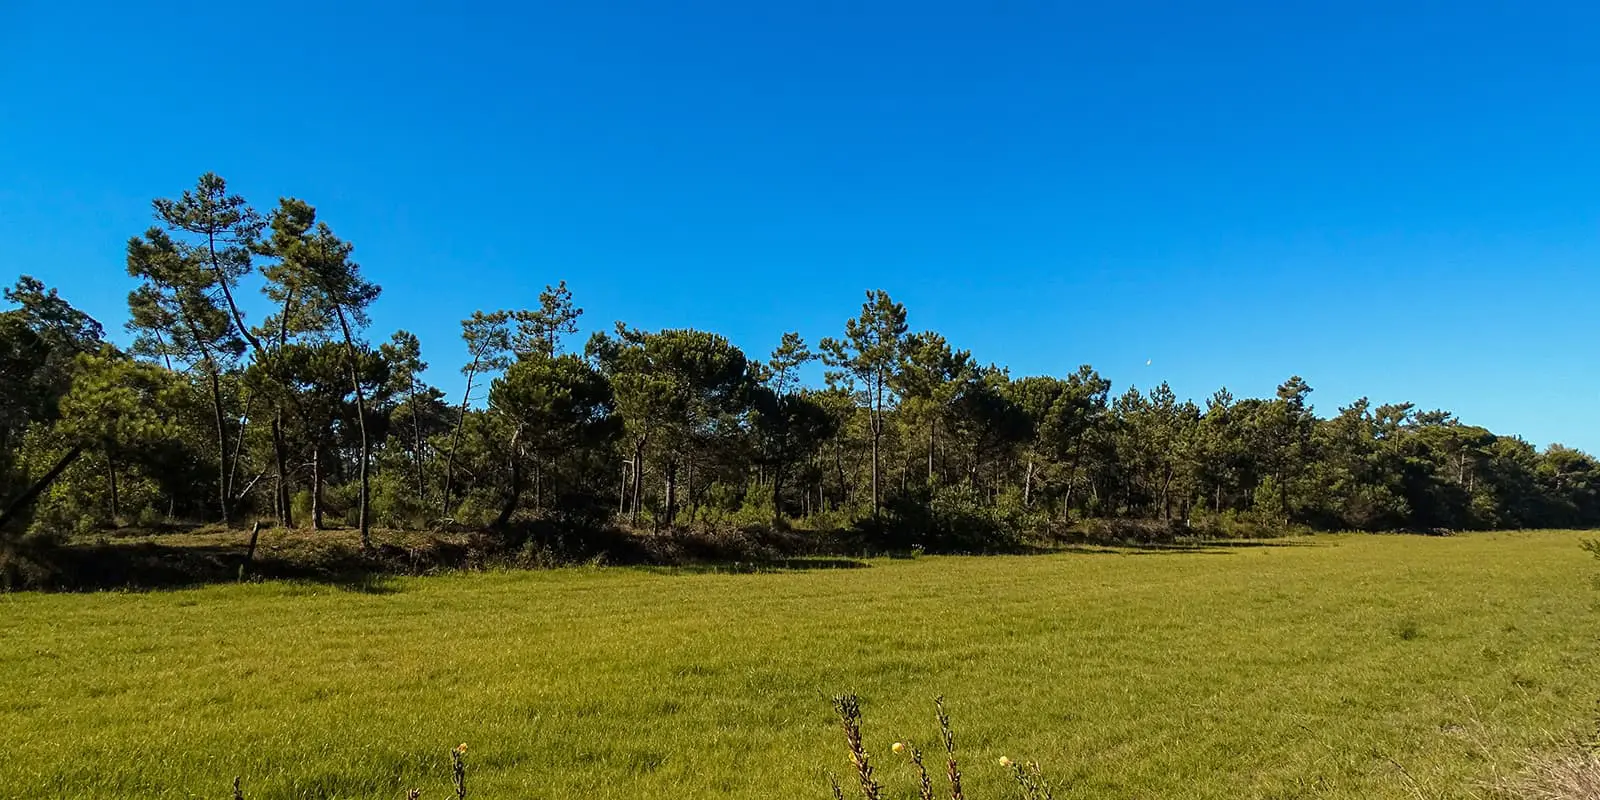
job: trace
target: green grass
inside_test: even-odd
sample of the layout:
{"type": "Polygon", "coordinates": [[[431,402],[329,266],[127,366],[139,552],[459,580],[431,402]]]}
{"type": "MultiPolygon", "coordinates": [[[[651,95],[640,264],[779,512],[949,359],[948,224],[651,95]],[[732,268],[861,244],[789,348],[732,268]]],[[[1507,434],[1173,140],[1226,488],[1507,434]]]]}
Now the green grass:
{"type": "Polygon", "coordinates": [[[1268,547],[1213,548],[1197,552],[1077,552],[1046,556],[875,560],[866,568],[738,574],[592,569],[395,579],[360,587],[272,583],[137,594],[13,595],[0,600],[0,796],[37,798],[226,797],[232,776],[243,775],[247,798],[399,798],[413,784],[435,799],[448,793],[448,748],[467,741],[473,798],[826,797],[824,769],[848,769],[827,696],[859,691],[882,779],[905,797],[912,777],[887,748],[899,736],[935,745],[931,696],[947,695],[974,800],[1011,796],[997,757],[1035,758],[1070,789],[1057,798],[1469,797],[1526,753],[1590,731],[1600,686],[1593,577],[1600,568],[1572,533],[1544,532],[1448,537],[1325,536],[1268,547]]]}

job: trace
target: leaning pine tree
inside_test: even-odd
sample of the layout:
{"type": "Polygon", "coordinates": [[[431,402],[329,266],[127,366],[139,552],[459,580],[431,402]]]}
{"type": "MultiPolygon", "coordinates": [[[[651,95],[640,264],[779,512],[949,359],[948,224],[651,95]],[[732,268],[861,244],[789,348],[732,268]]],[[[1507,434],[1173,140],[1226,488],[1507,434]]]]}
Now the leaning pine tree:
{"type": "Polygon", "coordinates": [[[338,238],[325,223],[317,222],[315,208],[297,199],[284,199],[271,220],[273,252],[281,258],[279,280],[295,282],[306,295],[301,325],[337,335],[344,345],[345,367],[355,399],[360,442],[359,471],[359,527],[363,550],[370,550],[370,470],[371,452],[362,364],[368,348],[357,336],[369,323],[367,310],[382,288],[362,278],[359,266],[349,258],[354,246],[338,238]]]}

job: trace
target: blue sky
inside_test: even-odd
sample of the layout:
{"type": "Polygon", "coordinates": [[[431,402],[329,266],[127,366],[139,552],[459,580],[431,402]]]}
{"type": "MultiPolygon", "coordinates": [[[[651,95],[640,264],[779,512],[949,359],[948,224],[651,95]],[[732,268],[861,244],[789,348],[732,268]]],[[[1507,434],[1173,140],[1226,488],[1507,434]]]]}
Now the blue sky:
{"type": "Polygon", "coordinates": [[[1446,408],[1497,431],[1600,451],[1600,321],[1600,7],[1590,3],[1279,3],[842,2],[478,3],[340,2],[277,8],[248,4],[0,1],[0,280],[34,273],[120,333],[128,289],[122,246],[150,224],[149,199],[177,194],[210,169],[264,209],[286,194],[312,201],[385,291],[374,313],[373,339],[403,327],[420,335],[435,383],[459,392],[459,320],[475,309],[532,306],[545,283],[569,280],[589,332],[621,319],[642,327],[692,326],[719,331],[758,356],[793,329],[812,340],[837,333],[871,287],[907,303],[913,328],[931,328],[1016,374],[1064,373],[1087,361],[1122,387],[1169,381],[1180,396],[1265,395],[1290,374],[1304,375],[1323,414],[1359,396],[1446,408]]]}

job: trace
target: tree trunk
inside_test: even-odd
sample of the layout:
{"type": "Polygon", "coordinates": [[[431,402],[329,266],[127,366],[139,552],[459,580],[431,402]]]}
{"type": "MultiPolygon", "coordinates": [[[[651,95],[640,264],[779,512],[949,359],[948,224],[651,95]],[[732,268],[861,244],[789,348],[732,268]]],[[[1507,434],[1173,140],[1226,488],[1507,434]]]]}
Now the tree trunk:
{"type": "Polygon", "coordinates": [[[1173,472],[1171,466],[1167,465],[1164,470],[1161,491],[1161,498],[1163,510],[1163,522],[1170,524],[1171,520],[1171,507],[1169,491],[1173,472]]]}
{"type": "MultiPolygon", "coordinates": [[[[285,395],[276,399],[272,431],[276,466],[278,474],[277,485],[277,498],[281,523],[287,528],[293,528],[294,524],[290,489],[286,467],[287,461],[287,445],[283,435],[282,424],[285,403],[282,397],[287,397],[293,403],[293,396],[284,385],[285,395]]],[[[287,342],[290,312],[295,296],[292,286],[286,293],[279,317],[279,327],[275,352],[281,353],[287,342]]],[[[265,351],[259,341],[250,339],[259,361],[265,358],[265,351]]],[[[275,378],[277,370],[275,364],[273,370],[275,378]]]]}
{"type": "Polygon", "coordinates": [[[839,489],[839,497],[842,498],[845,494],[845,490],[846,479],[842,464],[842,446],[838,441],[838,437],[836,437],[834,452],[834,463],[839,489]]]}
{"type": "MultiPolygon", "coordinates": [[[[227,305],[236,330],[255,353],[258,362],[266,361],[267,352],[258,338],[253,335],[245,323],[231,290],[230,280],[225,271],[216,252],[215,231],[207,231],[207,244],[211,269],[227,305]]],[[[290,505],[281,427],[281,408],[279,408],[273,423],[274,450],[278,469],[278,496],[280,522],[287,528],[294,527],[290,505]]],[[[230,490],[228,477],[223,477],[220,501],[224,524],[228,523],[231,515],[227,494],[230,490]]],[[[293,296],[291,292],[285,300],[285,311],[280,316],[279,350],[287,339],[288,307],[293,296]]],[[[220,392],[213,390],[218,408],[219,441],[223,435],[224,427],[220,417],[220,392]]],[[[215,383],[216,370],[211,372],[215,383]]]]}
{"type": "Polygon", "coordinates": [[[370,551],[372,547],[370,532],[370,495],[371,441],[366,422],[366,410],[363,390],[358,378],[354,379],[360,435],[361,439],[359,472],[360,488],[360,498],[359,521],[362,549],[370,551]]]}
{"type": "Polygon", "coordinates": [[[481,356],[475,354],[473,359],[466,372],[466,386],[458,413],[458,419],[453,433],[445,465],[445,474],[441,504],[441,516],[448,517],[450,513],[451,497],[453,486],[453,471],[454,461],[464,425],[472,388],[481,356]]]}
{"type": "Polygon", "coordinates": [[[277,476],[276,497],[280,522],[287,529],[292,529],[294,524],[288,479],[286,451],[287,447],[282,430],[282,413],[279,409],[275,414],[271,427],[277,476]]]}
{"type": "MultiPolygon", "coordinates": [[[[231,290],[230,280],[221,264],[216,251],[215,231],[209,231],[207,244],[212,272],[227,304],[235,328],[255,353],[258,362],[265,361],[267,352],[258,338],[254,336],[246,325],[231,290]]],[[[273,426],[274,447],[278,470],[278,499],[280,506],[280,520],[285,527],[294,527],[285,467],[284,445],[281,432],[281,407],[276,414],[273,426]]],[[[287,338],[288,308],[293,297],[292,291],[286,298],[284,304],[284,313],[280,315],[280,329],[278,347],[280,351],[287,338]]],[[[230,513],[224,509],[224,522],[230,513]]],[[[225,489],[229,481],[223,479],[225,489]]]]}
{"type": "Polygon", "coordinates": [[[109,447],[105,449],[110,506],[110,520],[113,528],[117,527],[120,514],[120,506],[119,489],[116,471],[116,463],[109,447]]]}
{"type": "Polygon", "coordinates": [[[1076,479],[1082,458],[1081,445],[1081,438],[1074,440],[1073,454],[1066,483],[1062,522],[1066,523],[1070,521],[1070,511],[1072,499],[1075,491],[1076,479]]]}
{"type": "Polygon", "coordinates": [[[370,532],[370,439],[367,427],[364,391],[361,385],[356,351],[350,329],[342,306],[334,306],[344,338],[349,371],[356,400],[360,441],[360,461],[359,465],[360,497],[359,521],[361,544],[364,553],[372,550],[370,532]]]}
{"type": "Polygon", "coordinates": [[[627,461],[623,461],[621,465],[621,479],[619,489],[619,497],[618,516],[619,518],[627,511],[627,498],[629,483],[629,473],[631,462],[627,461]]]}
{"type": "Polygon", "coordinates": [[[1280,468],[1277,473],[1277,481],[1279,485],[1279,496],[1283,517],[1283,521],[1286,525],[1291,518],[1288,501],[1287,483],[1283,476],[1285,471],[1280,468]]]}
{"type": "Polygon", "coordinates": [[[321,451],[320,446],[314,446],[312,464],[312,490],[311,494],[312,514],[312,529],[319,531],[324,530],[323,515],[324,508],[323,501],[323,473],[320,455],[321,451]]]}
{"type": "Polygon", "coordinates": [[[1031,493],[1032,479],[1034,472],[1034,460],[1030,457],[1027,463],[1024,484],[1024,496],[1023,498],[1025,507],[1031,507],[1031,493]]]}
{"type": "Polygon", "coordinates": [[[673,456],[668,458],[665,467],[666,503],[664,515],[665,524],[669,529],[674,525],[676,511],[677,469],[677,458],[673,456]]]}
{"type": "Polygon", "coordinates": [[[227,450],[226,427],[221,392],[219,370],[207,351],[204,356],[206,364],[218,444],[219,472],[219,510],[224,527],[231,525],[230,501],[232,492],[230,467],[227,450]]]}
{"type": "Polygon", "coordinates": [[[46,489],[75,461],[82,455],[83,449],[79,447],[73,447],[57,461],[49,471],[9,504],[0,513],[0,529],[2,529],[38,498],[40,494],[46,489]]]}
{"type": "MultiPolygon", "coordinates": [[[[267,473],[268,469],[262,469],[252,479],[245,483],[244,487],[233,497],[233,501],[237,502],[247,496],[254,487],[267,473]]],[[[169,512],[168,517],[173,515],[169,512]]]]}
{"type": "MultiPolygon", "coordinates": [[[[173,371],[171,356],[166,347],[166,343],[159,329],[153,330],[153,332],[165,366],[169,373],[173,371]]],[[[5,444],[1,441],[0,444],[5,444]]]]}
{"type": "Polygon", "coordinates": [[[239,568],[239,579],[242,580],[247,577],[249,570],[252,565],[254,556],[257,546],[261,522],[257,519],[253,525],[248,543],[247,550],[244,559],[239,568]]]}
{"type": "Polygon", "coordinates": [[[513,434],[509,447],[510,486],[497,518],[491,527],[502,530],[510,521],[517,508],[523,488],[523,470],[519,452],[521,435],[523,431],[522,425],[518,425],[513,434]]]}
{"type": "Polygon", "coordinates": [[[937,425],[935,420],[930,420],[929,427],[928,449],[927,456],[927,469],[928,481],[931,488],[935,483],[935,463],[936,433],[937,425]]]}
{"type": "MultiPolygon", "coordinates": [[[[239,467],[244,446],[251,408],[251,403],[247,399],[238,429],[238,433],[229,462],[228,470],[229,474],[228,481],[230,504],[236,504],[249,493],[249,484],[244,490],[235,490],[239,483],[239,467]]],[[[258,479],[265,471],[257,475],[258,479]]],[[[230,505],[230,512],[235,507],[230,505]]]]}
{"type": "Polygon", "coordinates": [[[242,337],[260,354],[263,350],[261,343],[250,331],[245,324],[231,291],[230,280],[221,264],[216,252],[215,243],[215,232],[208,232],[208,250],[210,258],[210,264],[218,285],[223,294],[237,329],[242,337]]]}
{"type": "Polygon", "coordinates": [[[688,499],[690,508],[689,517],[689,522],[692,526],[696,519],[699,506],[699,499],[694,490],[694,465],[692,461],[686,467],[685,493],[688,499]]]}
{"type": "Polygon", "coordinates": [[[411,402],[414,439],[413,456],[413,464],[416,474],[418,508],[426,507],[426,480],[424,464],[424,446],[421,437],[415,376],[411,381],[411,402]]]}
{"type": "Polygon", "coordinates": [[[220,383],[220,370],[208,347],[204,343],[204,338],[193,321],[184,314],[184,320],[194,341],[200,348],[202,365],[207,374],[217,438],[219,481],[219,509],[224,527],[231,524],[230,502],[231,492],[231,475],[227,450],[226,429],[220,383]]]}
{"type": "Polygon", "coordinates": [[[782,464],[775,464],[773,469],[772,484],[773,526],[778,527],[782,521],[782,496],[781,492],[783,473],[782,464]]]}
{"type": "Polygon", "coordinates": [[[631,524],[637,527],[642,504],[642,492],[643,456],[646,443],[645,439],[639,437],[635,442],[632,482],[632,497],[631,524]]]}
{"type": "Polygon", "coordinates": [[[881,428],[878,422],[874,421],[872,427],[872,449],[871,484],[873,511],[873,517],[875,521],[879,519],[880,503],[880,491],[879,482],[880,460],[879,456],[881,433],[881,428]]]}

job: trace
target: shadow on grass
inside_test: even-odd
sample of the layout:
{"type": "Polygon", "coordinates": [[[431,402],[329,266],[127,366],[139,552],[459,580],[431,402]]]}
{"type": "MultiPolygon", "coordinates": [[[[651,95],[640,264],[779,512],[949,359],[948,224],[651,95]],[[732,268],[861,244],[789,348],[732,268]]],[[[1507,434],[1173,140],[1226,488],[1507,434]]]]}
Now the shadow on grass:
{"type": "Polygon", "coordinates": [[[1160,546],[1124,544],[1086,545],[1070,545],[1051,549],[1047,552],[1093,555],[1143,556],[1154,555],[1232,555],[1228,550],[1198,545],[1182,546],[1160,546]]]}
{"type": "Polygon", "coordinates": [[[1317,543],[1301,540],[1223,540],[1207,540],[1202,542],[1203,546],[1212,547],[1238,549],[1261,548],[1287,548],[1318,547],[1317,543]]]}
{"type": "Polygon", "coordinates": [[[744,562],[690,564],[671,566],[643,566],[638,568],[655,574],[670,575],[739,574],[753,574],[870,568],[870,563],[857,559],[845,558],[806,557],[802,558],[784,558],[744,562]]]}
{"type": "Polygon", "coordinates": [[[1233,551],[1242,549],[1315,547],[1313,543],[1301,541],[1255,540],[1220,540],[1198,539],[1190,541],[1164,542],[1131,542],[1127,541],[1107,542],[1078,541],[1053,547],[1041,548],[1038,552],[1060,552],[1080,554],[1121,555],[1173,555],[1190,554],[1213,555],[1231,555],[1233,551]]]}
{"type": "Polygon", "coordinates": [[[328,581],[334,586],[347,592],[371,595],[389,595],[398,594],[404,591],[397,576],[378,574],[353,575],[347,580],[338,580],[328,581]]]}
{"type": "MultiPolygon", "coordinates": [[[[437,534],[387,531],[378,536],[372,551],[363,553],[353,531],[282,531],[265,528],[254,559],[245,570],[247,534],[242,530],[213,528],[202,531],[175,531],[141,536],[121,535],[56,547],[41,547],[31,556],[37,568],[28,588],[62,591],[128,590],[151,591],[260,580],[279,580],[322,585],[357,594],[388,595],[405,590],[396,577],[489,567],[528,569],[599,563],[669,575],[750,574],[868,568],[868,557],[914,558],[916,548],[870,547],[861,535],[793,531],[641,534],[612,530],[567,533],[532,530],[516,535],[501,533],[437,534]]],[[[940,552],[971,555],[1042,555],[1058,553],[1089,555],[1228,555],[1243,549],[1318,546],[1302,540],[1179,539],[1158,541],[1078,535],[1063,534],[1048,541],[993,544],[979,549],[941,548],[940,552]]]]}
{"type": "Polygon", "coordinates": [[[380,545],[371,556],[334,547],[314,554],[294,553],[285,558],[259,554],[244,571],[245,547],[229,544],[172,544],[144,541],[80,545],[52,549],[42,555],[54,576],[46,588],[57,591],[90,591],[111,589],[133,591],[170,590],[241,581],[280,580],[326,585],[354,593],[384,595],[403,591],[395,576],[412,572],[405,563],[408,553],[402,548],[380,545]]]}
{"type": "Polygon", "coordinates": [[[589,541],[583,547],[558,547],[553,561],[531,564],[517,559],[515,552],[485,550],[462,541],[433,540],[424,546],[406,547],[379,541],[370,554],[335,538],[343,532],[330,532],[327,540],[295,531],[287,542],[276,535],[270,548],[265,539],[246,570],[243,537],[228,541],[177,541],[114,539],[41,549],[33,556],[47,579],[31,587],[54,591],[160,591],[248,581],[280,581],[327,586],[355,594],[388,595],[405,591],[399,578],[487,566],[535,569],[586,563],[597,555],[615,566],[641,569],[668,575],[747,574],[864,568],[871,565],[855,558],[824,555],[791,556],[741,548],[651,552],[636,540],[589,541]]]}

